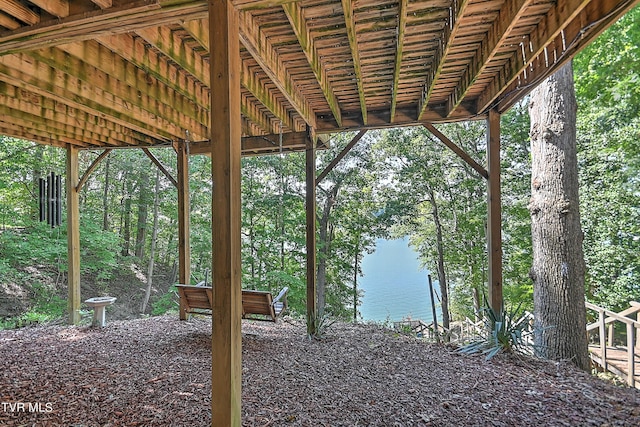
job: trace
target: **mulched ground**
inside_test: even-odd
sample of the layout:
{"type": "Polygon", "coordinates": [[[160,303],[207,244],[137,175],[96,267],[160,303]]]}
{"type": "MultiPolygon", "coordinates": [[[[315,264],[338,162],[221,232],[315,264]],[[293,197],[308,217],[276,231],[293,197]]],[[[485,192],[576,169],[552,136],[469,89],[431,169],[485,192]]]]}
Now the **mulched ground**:
{"type": "MultiPolygon", "coordinates": [[[[334,324],[324,340],[306,340],[304,325],[285,322],[275,324],[243,322],[243,425],[252,426],[640,426],[640,391],[614,385],[576,370],[569,365],[509,356],[499,356],[488,362],[481,357],[461,355],[450,346],[427,344],[374,325],[334,324]]],[[[0,332],[0,426],[210,426],[211,376],[211,320],[204,318],[182,323],[172,316],[112,322],[102,329],[54,326],[0,332]]]]}

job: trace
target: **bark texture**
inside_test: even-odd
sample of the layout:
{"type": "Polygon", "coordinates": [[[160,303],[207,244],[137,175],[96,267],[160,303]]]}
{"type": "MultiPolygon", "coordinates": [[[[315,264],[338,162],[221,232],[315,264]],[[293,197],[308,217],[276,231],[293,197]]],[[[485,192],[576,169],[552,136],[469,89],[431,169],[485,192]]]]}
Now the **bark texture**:
{"type": "Polygon", "coordinates": [[[576,146],[576,105],[571,62],[548,79],[532,92],[529,109],[531,120],[530,134],[532,158],[532,177],[530,209],[532,225],[533,260],[531,275],[534,285],[534,311],[536,326],[535,342],[540,356],[554,360],[569,360],[581,369],[589,369],[589,362],[585,328],[584,282],[585,268],[582,244],[583,236],[580,224],[576,146]]]}

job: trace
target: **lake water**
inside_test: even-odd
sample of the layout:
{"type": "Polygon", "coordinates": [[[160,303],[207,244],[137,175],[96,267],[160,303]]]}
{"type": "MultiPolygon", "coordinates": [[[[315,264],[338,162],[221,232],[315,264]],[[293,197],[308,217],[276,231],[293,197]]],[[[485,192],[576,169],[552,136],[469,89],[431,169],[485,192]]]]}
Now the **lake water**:
{"type": "MultiPolygon", "coordinates": [[[[376,249],[374,253],[365,255],[362,264],[362,269],[364,276],[359,278],[359,287],[365,292],[359,309],[364,321],[397,321],[410,317],[414,319],[421,319],[427,323],[432,322],[432,314],[427,277],[428,271],[420,269],[420,265],[417,254],[409,245],[408,238],[389,240],[379,239],[376,244],[376,249]]],[[[437,283],[434,279],[434,292],[437,293],[437,283]]],[[[439,307],[436,315],[441,318],[439,307]]],[[[436,295],[436,307],[438,307],[438,298],[436,295]]]]}

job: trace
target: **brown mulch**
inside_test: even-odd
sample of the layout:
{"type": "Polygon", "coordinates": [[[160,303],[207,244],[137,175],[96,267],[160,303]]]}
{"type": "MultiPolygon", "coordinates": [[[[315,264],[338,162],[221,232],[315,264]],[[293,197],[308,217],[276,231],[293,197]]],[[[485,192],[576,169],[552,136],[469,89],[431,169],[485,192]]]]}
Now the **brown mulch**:
{"type": "MultiPolygon", "coordinates": [[[[242,405],[244,426],[640,426],[640,391],[614,385],[563,364],[501,355],[488,362],[481,357],[462,355],[449,346],[423,343],[375,325],[334,324],[321,341],[306,339],[304,325],[286,322],[272,324],[243,322],[243,376],[242,405]]],[[[203,318],[181,323],[172,316],[127,321],[112,321],[104,329],[52,326],[0,332],[0,426],[210,426],[211,378],[211,319],[203,318]]]]}

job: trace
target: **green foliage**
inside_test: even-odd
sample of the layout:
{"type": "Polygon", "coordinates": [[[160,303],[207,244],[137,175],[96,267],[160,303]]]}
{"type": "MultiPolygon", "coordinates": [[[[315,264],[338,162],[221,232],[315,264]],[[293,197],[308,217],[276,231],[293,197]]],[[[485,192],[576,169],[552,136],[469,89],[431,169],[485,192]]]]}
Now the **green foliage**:
{"type": "Polygon", "coordinates": [[[336,319],[326,313],[317,312],[315,317],[314,324],[316,325],[316,329],[315,334],[308,337],[311,339],[321,340],[327,337],[327,334],[332,325],[336,322],[336,319]]]}
{"type": "Polygon", "coordinates": [[[640,121],[640,72],[637,65],[640,61],[640,8],[635,7],[574,59],[576,94],[579,106],[578,123],[578,153],[581,200],[581,216],[584,233],[584,247],[587,270],[586,283],[587,298],[597,304],[616,311],[626,308],[631,300],[640,301],[640,260],[637,255],[640,251],[640,121]]]}
{"type": "Polygon", "coordinates": [[[169,290],[154,302],[151,304],[152,308],[151,313],[154,316],[164,315],[164,314],[177,312],[179,309],[179,304],[177,300],[177,288],[173,285],[169,290]]]}
{"type": "Polygon", "coordinates": [[[505,311],[504,306],[499,313],[495,313],[493,309],[487,306],[482,309],[486,332],[485,336],[461,347],[459,351],[466,354],[475,354],[479,353],[486,355],[486,359],[489,360],[499,353],[503,352],[527,354],[531,354],[531,337],[533,333],[533,327],[530,322],[531,318],[526,312],[521,311],[520,303],[515,309],[512,308],[505,311]]]}

